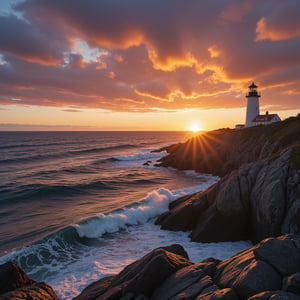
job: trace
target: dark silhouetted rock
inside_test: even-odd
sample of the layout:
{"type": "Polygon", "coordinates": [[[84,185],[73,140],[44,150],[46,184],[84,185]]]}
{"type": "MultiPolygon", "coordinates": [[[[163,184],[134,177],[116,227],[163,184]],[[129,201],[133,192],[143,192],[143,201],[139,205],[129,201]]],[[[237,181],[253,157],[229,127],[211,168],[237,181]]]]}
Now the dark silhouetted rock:
{"type": "Polygon", "coordinates": [[[298,191],[300,184],[300,170],[295,170],[291,165],[292,150],[287,150],[275,159],[260,161],[246,165],[226,176],[208,190],[191,195],[178,200],[170,206],[170,210],[159,216],[156,222],[163,229],[187,231],[191,230],[190,236],[193,241],[202,242],[233,241],[250,239],[255,243],[267,237],[280,235],[284,233],[300,233],[300,211],[300,200],[298,191]],[[292,177],[293,184],[287,190],[287,181],[292,177]]]}
{"type": "Polygon", "coordinates": [[[239,300],[239,299],[234,291],[235,290],[233,290],[229,288],[225,288],[217,291],[215,291],[201,295],[196,298],[196,300],[239,300]]]}
{"type": "Polygon", "coordinates": [[[41,282],[36,282],[28,277],[28,276],[23,269],[19,267],[16,263],[12,262],[7,262],[7,263],[0,265],[0,299],[3,300],[13,299],[20,300],[26,299],[31,300],[58,300],[57,296],[53,290],[47,283],[41,282]]]}
{"type": "Polygon", "coordinates": [[[151,298],[151,300],[170,299],[194,299],[194,297],[200,294],[204,290],[215,290],[219,288],[213,283],[211,276],[213,276],[217,265],[219,261],[212,258],[209,259],[201,262],[181,269],[174,273],[167,279],[163,283],[155,292],[151,298]]]}
{"type": "Polygon", "coordinates": [[[300,272],[298,273],[297,273],[285,278],[283,285],[283,288],[282,288],[284,291],[291,292],[300,296],[300,272]]]}
{"type": "Polygon", "coordinates": [[[262,261],[258,260],[259,261],[253,261],[243,270],[239,276],[234,282],[232,288],[236,290],[239,296],[244,299],[249,297],[260,292],[267,290],[276,290],[281,288],[282,281],[280,276],[271,266],[266,263],[262,261]]]}
{"type": "Polygon", "coordinates": [[[267,159],[296,143],[299,142],[300,117],[293,117],[283,121],[266,126],[252,127],[246,128],[242,130],[226,129],[220,129],[208,132],[192,138],[183,143],[179,143],[168,147],[164,147],[161,151],[167,151],[168,155],[160,159],[159,166],[172,167],[181,170],[194,170],[198,172],[211,174],[220,176],[224,176],[246,163],[251,163],[258,160],[267,159]]]}
{"type": "Polygon", "coordinates": [[[87,287],[75,300],[91,299],[104,300],[115,300],[119,299],[126,300],[175,300],[184,299],[211,300],[216,299],[229,300],[278,299],[300,299],[299,293],[300,289],[300,272],[298,268],[298,256],[300,252],[300,235],[289,234],[281,237],[265,239],[258,244],[238,253],[232,257],[221,262],[213,257],[194,264],[187,260],[187,256],[183,248],[178,245],[167,247],[157,248],[139,260],[130,265],[117,275],[103,279],[87,287]]]}
{"type": "Polygon", "coordinates": [[[253,251],[256,259],[261,260],[266,262],[270,265],[276,270],[283,276],[295,273],[300,272],[300,254],[299,249],[296,248],[293,239],[291,239],[292,235],[288,239],[287,237],[277,238],[272,238],[268,239],[261,243],[259,247],[253,251]]]}
{"type": "Polygon", "coordinates": [[[34,281],[30,279],[23,269],[19,267],[16,263],[12,262],[7,262],[7,263],[0,265],[0,294],[6,293],[6,292],[14,290],[25,285],[28,285],[34,283],[34,281]]]}
{"type": "Polygon", "coordinates": [[[188,255],[182,246],[176,244],[170,246],[158,248],[128,266],[116,276],[110,277],[107,279],[103,279],[98,282],[93,284],[85,289],[82,294],[75,298],[76,300],[83,299],[147,299],[162,282],[179,269],[186,267],[193,264],[188,259],[188,255]]]}
{"type": "Polygon", "coordinates": [[[250,300],[300,300],[300,297],[294,294],[287,292],[281,291],[268,291],[259,293],[247,299],[250,300]]]}
{"type": "Polygon", "coordinates": [[[3,300],[58,300],[57,296],[51,287],[47,284],[43,282],[37,282],[30,285],[27,285],[1,295],[0,294],[0,299],[3,300]]]}
{"type": "Polygon", "coordinates": [[[81,294],[74,298],[74,300],[90,300],[95,299],[103,294],[109,287],[111,283],[115,278],[117,276],[111,276],[103,278],[102,279],[93,283],[84,289],[81,293],[81,294]]]}

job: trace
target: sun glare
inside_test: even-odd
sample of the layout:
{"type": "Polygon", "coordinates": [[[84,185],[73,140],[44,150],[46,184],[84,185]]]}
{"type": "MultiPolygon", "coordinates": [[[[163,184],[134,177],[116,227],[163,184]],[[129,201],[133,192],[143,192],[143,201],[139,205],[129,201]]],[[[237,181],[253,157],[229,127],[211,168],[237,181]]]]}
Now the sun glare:
{"type": "Polygon", "coordinates": [[[199,132],[201,129],[201,127],[199,123],[192,123],[191,125],[190,123],[189,129],[190,131],[195,132],[199,132]]]}

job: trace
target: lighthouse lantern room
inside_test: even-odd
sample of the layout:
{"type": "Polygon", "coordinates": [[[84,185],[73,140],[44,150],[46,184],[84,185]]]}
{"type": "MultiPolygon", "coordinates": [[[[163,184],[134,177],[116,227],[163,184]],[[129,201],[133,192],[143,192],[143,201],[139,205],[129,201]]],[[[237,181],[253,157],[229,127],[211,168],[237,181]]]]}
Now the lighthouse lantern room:
{"type": "Polygon", "coordinates": [[[260,95],[257,91],[257,86],[253,83],[247,88],[249,88],[249,92],[246,94],[247,102],[246,121],[246,127],[249,127],[254,125],[253,122],[254,118],[259,115],[259,101],[260,95]]]}

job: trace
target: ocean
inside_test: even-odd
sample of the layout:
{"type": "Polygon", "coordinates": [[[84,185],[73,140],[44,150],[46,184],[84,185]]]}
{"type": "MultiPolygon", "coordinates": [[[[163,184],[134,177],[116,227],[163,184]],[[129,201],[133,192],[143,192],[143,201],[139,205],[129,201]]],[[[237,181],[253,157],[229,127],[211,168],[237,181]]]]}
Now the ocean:
{"type": "Polygon", "coordinates": [[[12,260],[19,264],[29,275],[32,279],[49,283],[61,299],[70,299],[78,294],[89,284],[105,276],[116,274],[127,265],[157,247],[178,243],[184,246],[192,261],[197,262],[209,256],[225,259],[252,244],[248,241],[217,243],[190,243],[187,232],[178,232],[162,231],[154,223],[156,217],[167,209],[170,202],[184,195],[205,189],[219,180],[208,174],[198,174],[192,171],[180,171],[170,168],[154,167],[155,162],[166,153],[156,153],[151,151],[173,143],[182,142],[191,136],[185,132],[0,132],[0,264],[12,260]]]}

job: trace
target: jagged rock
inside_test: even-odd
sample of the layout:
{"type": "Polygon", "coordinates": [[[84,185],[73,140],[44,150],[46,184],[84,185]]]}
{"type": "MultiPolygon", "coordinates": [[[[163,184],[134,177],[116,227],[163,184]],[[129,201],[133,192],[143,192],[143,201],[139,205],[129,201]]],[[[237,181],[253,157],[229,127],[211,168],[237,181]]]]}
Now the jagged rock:
{"type": "Polygon", "coordinates": [[[158,248],[128,266],[116,276],[110,278],[105,280],[103,279],[84,290],[82,294],[75,298],[76,300],[83,299],[124,299],[145,299],[153,293],[156,288],[158,288],[161,283],[173,273],[180,269],[188,266],[192,264],[188,259],[188,256],[182,246],[176,244],[171,246],[158,248]]]}
{"type": "Polygon", "coordinates": [[[20,300],[26,299],[31,300],[58,300],[57,296],[53,290],[47,283],[41,282],[36,282],[28,277],[24,270],[15,263],[13,262],[7,262],[7,263],[0,265],[0,299],[3,300],[13,299],[20,300]]]}
{"type": "Polygon", "coordinates": [[[283,287],[282,288],[284,291],[291,292],[300,296],[300,272],[295,274],[294,274],[285,278],[283,283],[283,287]]]}
{"type": "Polygon", "coordinates": [[[283,276],[300,272],[300,254],[299,250],[295,247],[294,240],[297,239],[300,243],[300,238],[296,236],[289,236],[288,238],[284,236],[279,238],[272,238],[268,239],[261,243],[259,247],[254,250],[254,254],[257,260],[261,260],[266,262],[270,265],[278,272],[283,276]]]}
{"type": "Polygon", "coordinates": [[[295,246],[296,242],[300,244],[300,236],[292,235],[287,235],[277,238],[270,238],[263,241],[257,245],[243,251],[229,259],[224,261],[218,265],[217,270],[213,279],[218,286],[223,287],[229,287],[235,290],[235,291],[241,299],[245,299],[264,291],[281,290],[283,278],[288,274],[292,275],[295,271],[299,271],[299,260],[300,250],[295,246]]]}
{"type": "Polygon", "coordinates": [[[105,300],[109,299],[136,300],[157,300],[164,299],[175,300],[184,299],[211,300],[215,299],[230,300],[277,299],[299,299],[300,281],[299,261],[300,249],[300,235],[291,234],[275,238],[269,238],[221,262],[213,258],[209,258],[195,264],[187,260],[184,249],[178,245],[160,248],[154,250],[139,260],[130,265],[117,275],[103,279],[87,288],[83,292],[76,300],[90,299],[105,300]],[[170,252],[174,250],[177,254],[170,252]]]}
{"type": "Polygon", "coordinates": [[[114,280],[116,276],[111,276],[103,278],[102,279],[91,284],[84,289],[81,293],[81,294],[74,298],[73,300],[91,300],[95,299],[105,293],[105,292],[109,287],[110,286],[112,281],[114,280]]]}
{"type": "Polygon", "coordinates": [[[300,297],[294,294],[286,292],[280,290],[278,291],[268,291],[259,293],[247,299],[250,300],[300,300],[300,297]]]}
{"type": "Polygon", "coordinates": [[[208,190],[177,200],[174,205],[170,205],[169,211],[158,217],[156,224],[161,225],[161,229],[192,231],[190,236],[193,241],[204,242],[229,241],[250,239],[255,243],[267,237],[290,233],[300,234],[300,118],[296,117],[267,126],[248,128],[239,131],[226,129],[213,131],[180,144],[166,148],[169,155],[162,159],[162,165],[195,170],[224,176],[218,183],[208,190]]]}
{"type": "Polygon", "coordinates": [[[300,196],[295,191],[300,185],[300,176],[290,164],[292,150],[287,150],[276,158],[271,160],[267,159],[246,165],[223,178],[216,184],[206,191],[197,193],[183,199],[178,199],[176,203],[170,206],[170,210],[159,217],[156,221],[163,229],[176,230],[191,230],[190,236],[193,241],[204,242],[230,241],[251,239],[254,243],[270,236],[277,236],[284,233],[289,233],[286,223],[292,223],[296,224],[291,231],[295,233],[300,233],[300,196]],[[291,186],[295,186],[287,191],[286,183],[292,175],[293,179],[291,186]]]}
{"type": "Polygon", "coordinates": [[[214,283],[211,277],[214,273],[217,265],[220,261],[211,258],[196,264],[192,265],[181,269],[174,273],[167,279],[163,283],[155,292],[151,298],[151,300],[172,299],[193,299],[203,291],[214,290],[219,289],[214,283]]]}
{"type": "Polygon", "coordinates": [[[281,278],[279,274],[268,264],[262,261],[258,260],[259,261],[252,261],[242,272],[239,276],[234,282],[232,288],[236,290],[239,296],[243,299],[247,298],[259,292],[267,290],[276,290],[281,288],[281,278]]]}
{"type": "Polygon", "coordinates": [[[235,290],[233,290],[229,288],[224,288],[226,289],[221,289],[217,291],[210,292],[199,296],[195,299],[197,300],[239,300],[239,299],[234,291],[235,290]]]}
{"type": "Polygon", "coordinates": [[[58,297],[50,286],[44,282],[37,282],[32,284],[24,286],[9,292],[0,295],[0,299],[3,300],[11,300],[15,299],[16,300],[58,300],[58,297]]]}
{"type": "Polygon", "coordinates": [[[14,290],[25,285],[33,284],[35,282],[34,281],[30,279],[23,269],[19,267],[16,263],[12,262],[7,262],[7,263],[0,265],[0,294],[6,293],[6,292],[14,290]]]}

